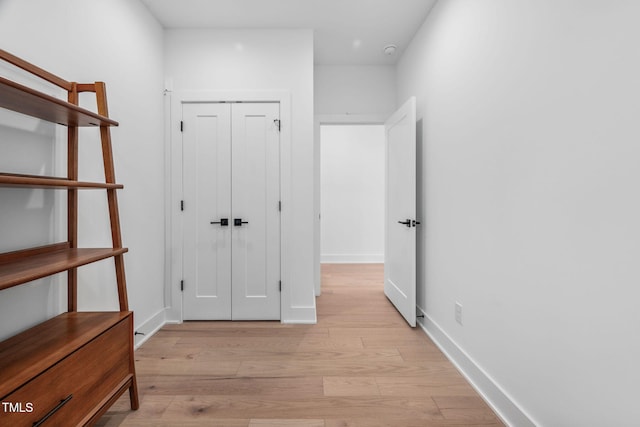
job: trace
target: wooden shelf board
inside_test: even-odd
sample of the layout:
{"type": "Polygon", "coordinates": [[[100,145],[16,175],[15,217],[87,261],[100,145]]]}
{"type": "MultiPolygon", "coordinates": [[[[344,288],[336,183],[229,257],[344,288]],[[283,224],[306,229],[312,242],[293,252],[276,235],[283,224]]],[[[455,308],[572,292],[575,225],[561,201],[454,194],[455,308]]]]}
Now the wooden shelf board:
{"type": "Polygon", "coordinates": [[[2,77],[0,77],[0,107],[4,108],[58,124],[69,126],[118,126],[118,122],[67,102],[22,85],[2,77]]]}
{"type": "Polygon", "coordinates": [[[131,314],[130,310],[122,312],[69,312],[61,314],[0,343],[0,399],[8,395],[24,383],[55,364],[67,355],[78,349],[131,314]]]}
{"type": "Polygon", "coordinates": [[[0,290],[6,289],[15,286],[34,280],[104,259],[123,254],[129,250],[125,248],[67,248],[58,250],[41,253],[36,253],[30,256],[0,262],[0,290]]]}
{"type": "Polygon", "coordinates": [[[40,188],[69,189],[123,189],[123,184],[114,184],[90,182],[75,181],[64,178],[43,176],[12,174],[0,173],[0,187],[17,187],[40,188]]]}

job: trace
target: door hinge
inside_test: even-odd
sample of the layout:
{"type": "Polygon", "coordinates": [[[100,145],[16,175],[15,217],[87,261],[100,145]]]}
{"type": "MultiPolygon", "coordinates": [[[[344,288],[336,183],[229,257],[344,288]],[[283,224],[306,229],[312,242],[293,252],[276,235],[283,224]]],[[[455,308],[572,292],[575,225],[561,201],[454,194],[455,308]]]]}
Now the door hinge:
{"type": "Polygon", "coordinates": [[[184,130],[184,123],[182,120],[180,123],[180,131],[183,132],[184,130]]]}
{"type": "Polygon", "coordinates": [[[274,123],[276,126],[278,131],[281,131],[281,120],[279,119],[274,119],[274,123]]]}
{"type": "Polygon", "coordinates": [[[183,211],[184,211],[184,200],[181,200],[180,203],[180,210],[183,211]]]}
{"type": "Polygon", "coordinates": [[[279,290],[281,293],[282,289],[282,282],[280,279],[279,284],[279,290]]]}
{"type": "Polygon", "coordinates": [[[282,204],[282,203],[280,200],[278,203],[278,211],[281,212],[282,204]]]}
{"type": "Polygon", "coordinates": [[[181,280],[180,285],[180,290],[183,291],[184,291],[184,280],[181,280]]]}

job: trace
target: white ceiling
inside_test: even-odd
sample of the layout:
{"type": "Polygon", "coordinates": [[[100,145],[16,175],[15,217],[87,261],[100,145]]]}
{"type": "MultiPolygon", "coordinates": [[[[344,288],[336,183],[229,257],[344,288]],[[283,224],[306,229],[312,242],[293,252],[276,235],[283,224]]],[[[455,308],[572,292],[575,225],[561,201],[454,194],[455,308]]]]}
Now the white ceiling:
{"type": "Polygon", "coordinates": [[[423,22],[436,0],[141,0],[165,28],[314,28],[315,64],[363,65],[368,64],[394,64],[423,22]],[[383,48],[391,43],[398,46],[397,54],[390,57],[383,54],[383,48]]]}

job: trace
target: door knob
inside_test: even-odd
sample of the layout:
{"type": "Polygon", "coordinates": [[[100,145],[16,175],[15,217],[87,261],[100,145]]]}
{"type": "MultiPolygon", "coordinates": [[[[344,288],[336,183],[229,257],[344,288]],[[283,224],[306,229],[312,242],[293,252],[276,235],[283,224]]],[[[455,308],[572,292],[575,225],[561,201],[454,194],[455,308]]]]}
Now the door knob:
{"type": "Polygon", "coordinates": [[[242,226],[242,224],[248,224],[248,222],[246,221],[242,221],[242,219],[240,218],[235,218],[234,221],[234,226],[242,226]]]}
{"type": "Polygon", "coordinates": [[[419,225],[421,224],[420,221],[412,220],[412,226],[415,227],[417,226],[415,225],[419,225]]]}
{"type": "Polygon", "coordinates": [[[221,221],[213,221],[209,223],[212,224],[219,224],[222,226],[227,226],[229,225],[229,221],[228,218],[223,218],[219,220],[221,221]]]}
{"type": "Polygon", "coordinates": [[[412,220],[408,219],[404,221],[398,221],[399,224],[402,224],[408,226],[406,227],[411,227],[412,225],[411,226],[411,221],[412,220]]]}

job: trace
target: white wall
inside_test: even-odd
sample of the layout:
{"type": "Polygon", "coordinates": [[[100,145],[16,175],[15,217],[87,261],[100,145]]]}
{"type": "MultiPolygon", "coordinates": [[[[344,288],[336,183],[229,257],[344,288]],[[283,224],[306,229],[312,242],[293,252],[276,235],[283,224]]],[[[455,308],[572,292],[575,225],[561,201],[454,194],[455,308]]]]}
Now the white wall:
{"type": "Polygon", "coordinates": [[[340,114],[381,114],[388,115],[394,112],[396,101],[395,67],[384,65],[354,66],[328,65],[316,65],[314,78],[315,110],[315,115],[340,114]]]}
{"type": "Polygon", "coordinates": [[[313,34],[311,30],[166,30],[165,71],[175,94],[190,92],[235,92],[286,91],[290,94],[291,120],[282,124],[291,136],[289,151],[284,154],[288,160],[282,165],[286,178],[287,187],[283,189],[283,204],[283,230],[286,237],[283,243],[283,300],[282,319],[287,322],[315,322],[315,302],[313,290],[313,122],[313,34]]]}
{"type": "Polygon", "coordinates": [[[326,125],[321,127],[321,263],[384,263],[384,230],[385,138],[384,125],[326,125]]]}
{"type": "MultiPolygon", "coordinates": [[[[124,245],[131,250],[125,256],[130,306],[135,312],[136,328],[163,311],[164,190],[163,186],[164,162],[162,127],[163,41],[162,29],[141,3],[124,0],[55,0],[5,0],[0,3],[0,38],[5,49],[68,80],[83,82],[106,81],[110,114],[121,126],[112,130],[117,181],[126,186],[119,194],[120,213],[124,245]]],[[[7,195],[19,204],[15,209],[2,202],[0,251],[12,250],[32,244],[45,244],[66,236],[61,218],[67,211],[59,206],[65,200],[61,192],[6,189],[0,191],[0,197],[7,195]],[[22,208],[31,204],[26,215],[19,217],[22,208]],[[7,221],[4,212],[13,211],[7,221]]],[[[18,143],[2,150],[0,167],[10,166],[16,172],[66,174],[66,167],[58,159],[65,158],[66,135],[54,126],[33,120],[29,126],[37,129],[38,136],[13,128],[13,123],[1,128],[3,143],[7,134],[18,143]],[[30,148],[16,147],[25,140],[30,148]]],[[[61,295],[59,281],[49,279],[41,286],[27,285],[0,292],[0,337],[6,337],[59,312],[61,295]]],[[[116,310],[118,306],[112,261],[106,261],[79,269],[79,309],[84,310],[116,310]]],[[[80,245],[111,245],[105,192],[81,192],[79,225],[80,245]]],[[[85,180],[104,180],[98,133],[95,129],[83,129],[80,134],[80,179],[85,180]]],[[[85,95],[80,99],[84,106],[95,110],[95,99],[85,95]]],[[[5,74],[17,74],[4,67],[5,74]]],[[[38,87],[43,85],[30,79],[38,87]]]]}
{"type": "Polygon", "coordinates": [[[640,424],[637,385],[640,381],[639,290],[640,204],[637,196],[640,179],[638,114],[640,110],[640,59],[638,52],[640,3],[628,1],[578,1],[447,0],[438,2],[398,65],[398,102],[413,94],[418,100],[420,171],[419,206],[423,224],[419,238],[419,306],[427,313],[426,326],[456,356],[513,425],[570,426],[630,426],[640,424]],[[463,327],[454,321],[454,302],[463,303],[463,327]]]}

